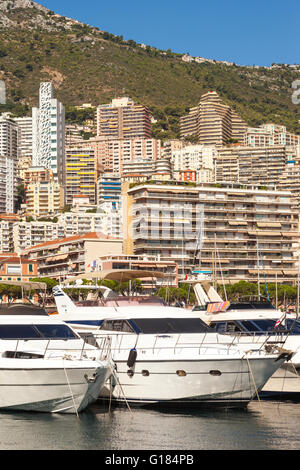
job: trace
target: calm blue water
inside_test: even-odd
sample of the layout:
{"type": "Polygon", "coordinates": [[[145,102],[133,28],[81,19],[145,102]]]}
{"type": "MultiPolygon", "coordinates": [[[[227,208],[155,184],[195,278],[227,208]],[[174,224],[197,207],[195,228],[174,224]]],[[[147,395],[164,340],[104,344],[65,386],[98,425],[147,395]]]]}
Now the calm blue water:
{"type": "Polygon", "coordinates": [[[125,450],[268,450],[300,450],[300,403],[269,401],[253,401],[245,411],[186,411],[182,412],[135,409],[115,408],[109,413],[107,407],[96,405],[78,417],[74,415],[55,415],[32,413],[14,413],[4,412],[0,413],[0,450],[125,450]]]}

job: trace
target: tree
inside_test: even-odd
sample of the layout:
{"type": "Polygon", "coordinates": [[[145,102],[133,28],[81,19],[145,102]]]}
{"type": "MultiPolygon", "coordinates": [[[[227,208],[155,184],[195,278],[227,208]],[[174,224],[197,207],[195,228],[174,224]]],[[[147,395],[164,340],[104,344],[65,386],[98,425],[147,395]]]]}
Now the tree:
{"type": "Polygon", "coordinates": [[[35,282],[45,283],[47,287],[46,288],[48,293],[52,293],[52,288],[59,284],[55,279],[47,278],[44,277],[38,278],[39,277],[30,279],[30,281],[35,282]]]}

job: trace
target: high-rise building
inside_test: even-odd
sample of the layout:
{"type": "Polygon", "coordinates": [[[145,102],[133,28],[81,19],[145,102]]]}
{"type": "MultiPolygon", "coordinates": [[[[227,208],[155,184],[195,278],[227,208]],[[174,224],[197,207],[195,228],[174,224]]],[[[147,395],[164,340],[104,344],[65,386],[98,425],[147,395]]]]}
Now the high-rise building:
{"type": "Polygon", "coordinates": [[[119,207],[121,203],[121,179],[119,174],[107,173],[103,173],[99,178],[97,182],[97,205],[106,202],[110,203],[111,208],[115,209],[119,207]]]}
{"type": "Polygon", "coordinates": [[[270,146],[258,147],[241,146],[223,147],[218,149],[216,161],[216,182],[222,182],[226,181],[231,182],[236,182],[244,184],[278,185],[282,172],[285,170],[287,162],[294,160],[295,148],[276,145],[268,145],[270,146]]]}
{"type": "Polygon", "coordinates": [[[137,104],[131,99],[127,97],[113,99],[111,103],[98,106],[96,113],[97,115],[97,136],[113,137],[117,139],[146,138],[151,138],[151,112],[146,106],[137,104]]]}
{"type": "Polygon", "coordinates": [[[160,157],[161,147],[161,141],[157,139],[143,139],[139,138],[125,139],[119,139],[99,137],[89,139],[88,143],[95,151],[97,161],[98,169],[106,172],[122,174],[124,166],[128,163],[133,162],[137,163],[147,161],[152,162],[156,160],[160,157]]]}
{"type": "Polygon", "coordinates": [[[247,124],[236,112],[223,102],[216,92],[212,91],[201,96],[198,106],[191,108],[190,112],[180,118],[180,131],[181,137],[195,136],[200,144],[221,146],[234,139],[242,143],[244,134],[247,128],[247,124]]]}
{"type": "Polygon", "coordinates": [[[14,120],[17,124],[18,128],[18,159],[25,157],[32,157],[32,117],[21,117],[19,118],[14,118],[14,120]]]}
{"type": "Polygon", "coordinates": [[[66,204],[72,205],[74,195],[87,195],[91,204],[95,204],[96,200],[97,170],[94,150],[88,147],[86,148],[66,148],[66,172],[65,195],[66,204]]]}
{"type": "Polygon", "coordinates": [[[33,158],[32,162],[33,166],[42,166],[51,170],[60,183],[64,183],[65,179],[64,169],[65,167],[65,111],[63,106],[58,100],[54,98],[53,86],[51,82],[43,82],[40,84],[39,97],[39,108],[32,108],[32,125],[33,147],[33,158]]]}
{"type": "Polygon", "coordinates": [[[47,169],[36,167],[38,168],[29,168],[25,174],[26,206],[26,213],[37,217],[44,216],[50,216],[56,214],[64,205],[64,190],[63,186],[59,184],[57,180],[54,179],[53,172],[47,169]]]}
{"type": "Polygon", "coordinates": [[[17,193],[17,139],[18,131],[17,124],[11,119],[9,115],[4,113],[0,117],[0,212],[5,213],[14,213],[17,193]]]}

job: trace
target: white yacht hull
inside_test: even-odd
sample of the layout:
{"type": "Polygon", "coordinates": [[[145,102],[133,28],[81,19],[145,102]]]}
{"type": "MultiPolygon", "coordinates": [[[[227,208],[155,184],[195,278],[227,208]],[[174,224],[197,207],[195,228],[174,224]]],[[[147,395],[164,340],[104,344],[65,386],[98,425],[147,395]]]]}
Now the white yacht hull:
{"type": "Polygon", "coordinates": [[[214,358],[181,360],[137,361],[134,367],[132,376],[128,375],[129,369],[125,361],[115,360],[117,368],[117,379],[113,388],[109,384],[102,390],[101,397],[106,399],[111,398],[117,402],[128,403],[139,405],[173,403],[193,405],[217,404],[226,407],[246,406],[249,402],[263,386],[278,367],[278,363],[274,358],[254,359],[249,358],[249,362],[245,359],[226,359],[222,360],[214,358]],[[178,375],[177,371],[184,371],[185,375],[178,375]],[[149,376],[144,374],[149,372],[149,376]]]}
{"type": "Polygon", "coordinates": [[[75,413],[83,411],[88,405],[96,401],[102,388],[107,380],[111,372],[108,362],[101,362],[84,361],[29,359],[1,359],[0,378],[0,409],[60,413],[75,413]]]}

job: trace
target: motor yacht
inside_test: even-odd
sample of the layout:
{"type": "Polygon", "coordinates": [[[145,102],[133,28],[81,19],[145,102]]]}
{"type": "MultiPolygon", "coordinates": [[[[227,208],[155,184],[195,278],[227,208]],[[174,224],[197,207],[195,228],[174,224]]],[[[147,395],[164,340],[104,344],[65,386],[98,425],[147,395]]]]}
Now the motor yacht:
{"type": "Polygon", "coordinates": [[[115,380],[106,385],[101,394],[102,398],[111,399],[119,403],[129,403],[137,405],[209,405],[226,407],[237,407],[246,406],[249,402],[261,389],[283,362],[291,357],[292,352],[283,350],[277,344],[255,346],[246,351],[238,347],[230,337],[218,334],[200,319],[198,313],[182,308],[171,307],[164,305],[148,305],[143,303],[139,305],[109,306],[86,306],[76,305],[65,292],[62,286],[53,288],[58,317],[69,324],[87,340],[101,342],[109,336],[111,343],[111,354],[116,367],[115,380]]]}
{"type": "Polygon", "coordinates": [[[92,403],[96,401],[104,385],[112,372],[109,348],[104,343],[102,349],[88,344],[68,325],[63,322],[57,317],[49,316],[43,308],[27,304],[17,303],[0,306],[0,409],[24,411],[34,411],[54,413],[78,413],[84,410],[92,403]]]}
{"type": "Polygon", "coordinates": [[[285,348],[294,351],[293,358],[278,369],[261,390],[261,397],[289,396],[300,397],[300,322],[296,315],[284,312],[274,307],[268,298],[261,296],[245,296],[233,302],[224,301],[212,287],[209,276],[196,275],[186,277],[186,282],[192,282],[198,303],[192,310],[209,326],[221,334],[232,338],[242,348],[246,350],[254,345],[271,344],[280,344],[285,348]]]}

